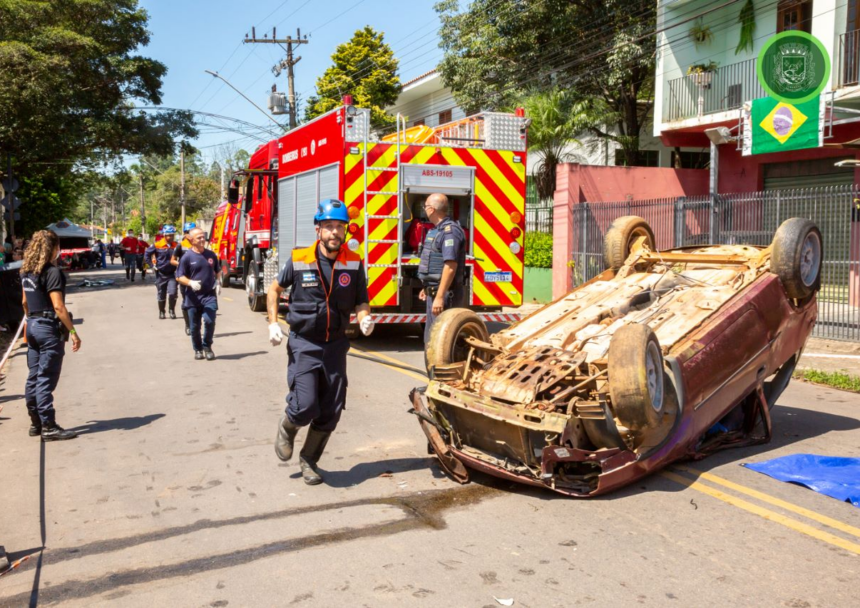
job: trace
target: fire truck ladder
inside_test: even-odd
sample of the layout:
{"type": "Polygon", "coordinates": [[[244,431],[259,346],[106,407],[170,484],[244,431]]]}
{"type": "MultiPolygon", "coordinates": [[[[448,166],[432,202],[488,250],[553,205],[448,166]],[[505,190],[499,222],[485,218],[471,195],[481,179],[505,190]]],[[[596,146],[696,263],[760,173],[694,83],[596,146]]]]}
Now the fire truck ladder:
{"type": "Polygon", "coordinates": [[[376,168],[368,166],[367,133],[369,129],[365,129],[364,152],[364,209],[368,210],[368,200],[377,195],[398,196],[397,212],[393,215],[366,215],[364,227],[365,231],[365,256],[366,268],[370,274],[370,268],[396,268],[396,275],[398,288],[396,292],[396,304],[399,304],[400,287],[402,280],[401,270],[402,248],[402,241],[400,233],[400,226],[402,215],[403,199],[399,181],[400,177],[401,155],[401,135],[405,136],[406,124],[405,117],[398,113],[396,119],[397,136],[396,145],[396,166],[386,168],[376,168]],[[381,172],[396,172],[396,190],[388,191],[368,191],[368,171],[381,172]],[[396,245],[397,251],[396,264],[372,264],[368,263],[371,244],[381,244],[396,245]],[[388,220],[396,220],[398,228],[397,239],[370,239],[370,230],[369,225],[371,219],[388,220]],[[401,122],[403,126],[401,131],[401,122]]]}

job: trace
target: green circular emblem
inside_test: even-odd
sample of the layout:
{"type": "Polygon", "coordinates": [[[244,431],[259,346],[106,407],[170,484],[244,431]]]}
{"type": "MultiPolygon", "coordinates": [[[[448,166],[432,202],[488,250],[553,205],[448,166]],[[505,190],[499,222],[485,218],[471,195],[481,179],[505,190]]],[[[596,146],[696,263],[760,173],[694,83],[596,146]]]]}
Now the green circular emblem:
{"type": "Polygon", "coordinates": [[[757,63],[757,74],[759,82],[770,96],[785,103],[796,104],[809,101],[822,92],[830,75],[830,58],[825,48],[819,40],[806,32],[796,31],[787,31],[773,37],[767,41],[758,56],[757,63]]]}

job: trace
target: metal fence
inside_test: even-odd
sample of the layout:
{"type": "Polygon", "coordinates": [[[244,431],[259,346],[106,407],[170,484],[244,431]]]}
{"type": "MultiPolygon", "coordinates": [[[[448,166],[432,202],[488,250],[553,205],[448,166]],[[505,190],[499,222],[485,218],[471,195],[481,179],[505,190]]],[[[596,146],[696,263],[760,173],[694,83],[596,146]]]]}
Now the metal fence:
{"type": "Polygon", "coordinates": [[[553,230],[553,203],[552,199],[542,201],[538,195],[536,185],[532,176],[527,176],[526,183],[525,214],[525,224],[526,232],[539,232],[552,234],[553,230]]]}
{"type": "Polygon", "coordinates": [[[812,218],[821,231],[824,243],[824,255],[821,290],[819,294],[819,315],[814,335],[823,338],[860,341],[860,214],[854,201],[860,200],[860,189],[855,185],[719,195],[712,201],[708,196],[623,202],[583,203],[574,207],[573,272],[576,286],[590,279],[603,271],[603,238],[613,220],[624,215],[637,215],[647,220],[654,232],[657,248],[662,250],[692,245],[717,244],[740,244],[769,245],[776,230],[783,221],[792,217],[812,218]]]}

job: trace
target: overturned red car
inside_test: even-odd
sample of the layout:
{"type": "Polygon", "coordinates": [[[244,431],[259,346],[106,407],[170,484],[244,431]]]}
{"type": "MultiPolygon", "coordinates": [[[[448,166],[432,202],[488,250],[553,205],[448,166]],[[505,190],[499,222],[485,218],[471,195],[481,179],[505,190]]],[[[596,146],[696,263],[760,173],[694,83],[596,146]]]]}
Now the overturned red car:
{"type": "Polygon", "coordinates": [[[680,459],[702,457],[721,448],[767,442],[772,437],[770,410],[786,386],[815,323],[823,252],[821,233],[811,220],[796,217],[782,223],[770,246],[716,245],[656,251],[652,231],[643,219],[630,215],[616,220],[605,237],[604,252],[607,271],[510,327],[490,337],[482,320],[467,309],[446,310],[435,322],[426,353],[430,383],[410,394],[413,410],[443,468],[460,483],[469,481],[469,468],[576,497],[594,496],[612,491],[680,459]]]}

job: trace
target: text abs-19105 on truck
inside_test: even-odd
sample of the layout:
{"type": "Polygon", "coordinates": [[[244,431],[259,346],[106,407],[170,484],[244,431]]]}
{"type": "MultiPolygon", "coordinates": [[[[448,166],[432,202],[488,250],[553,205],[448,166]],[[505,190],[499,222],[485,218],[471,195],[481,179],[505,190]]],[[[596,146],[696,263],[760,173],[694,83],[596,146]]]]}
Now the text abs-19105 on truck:
{"type": "Polygon", "coordinates": [[[347,96],[345,104],[260,147],[252,157],[247,170],[236,173],[229,201],[243,206],[238,238],[249,305],[255,312],[265,309],[266,290],[294,248],[310,246],[315,240],[313,217],[320,199],[333,198],[345,201],[351,220],[346,244],[363,258],[367,275],[371,310],[377,323],[423,323],[426,305],[417,298],[422,286],[417,277],[420,244],[429,227],[422,204],[430,193],[441,192],[449,197],[452,217],[463,227],[466,237],[467,268],[464,275],[467,306],[486,321],[517,321],[520,315],[501,310],[522,305],[526,142],[528,121],[520,110],[516,114],[484,113],[434,128],[407,129],[399,116],[397,132],[380,139],[370,131],[370,111],[353,105],[347,96]]]}

